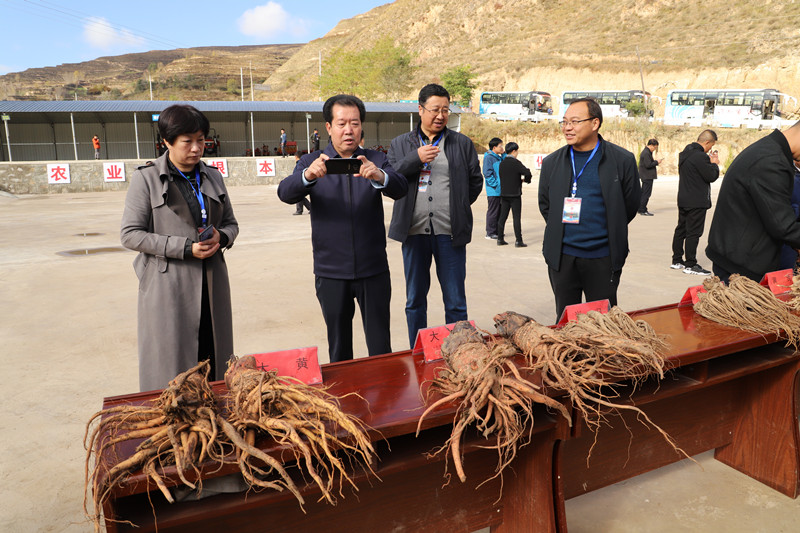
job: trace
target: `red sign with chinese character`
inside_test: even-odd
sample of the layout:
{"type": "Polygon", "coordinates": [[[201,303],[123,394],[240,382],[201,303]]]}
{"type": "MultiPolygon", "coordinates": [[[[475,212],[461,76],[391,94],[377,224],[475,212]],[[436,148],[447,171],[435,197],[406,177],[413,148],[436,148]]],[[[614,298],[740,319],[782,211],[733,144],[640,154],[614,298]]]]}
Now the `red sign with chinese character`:
{"type": "Polygon", "coordinates": [[[570,321],[575,321],[578,315],[587,313],[589,311],[597,311],[603,314],[607,313],[609,309],[610,303],[608,299],[601,300],[566,306],[557,325],[561,326],[570,321]]]}
{"type": "Polygon", "coordinates": [[[276,169],[275,162],[274,158],[256,158],[257,170],[257,176],[261,177],[276,176],[276,169]]]}
{"type": "Polygon", "coordinates": [[[205,163],[209,166],[216,167],[221,173],[223,178],[228,178],[228,174],[227,159],[208,159],[205,163]]]}
{"type": "MultiPolygon", "coordinates": [[[[414,355],[422,353],[426,362],[442,359],[441,350],[441,346],[444,339],[452,330],[455,323],[419,330],[412,353],[414,355]]],[[[468,321],[474,326],[474,321],[468,321]]]]}
{"type": "Polygon", "coordinates": [[[688,305],[692,305],[696,304],[699,300],[698,294],[701,293],[707,292],[703,285],[700,285],[688,288],[679,303],[679,307],[688,305]]]}
{"type": "Polygon", "coordinates": [[[298,348],[267,353],[251,354],[255,357],[258,369],[266,370],[277,370],[278,375],[294,377],[305,383],[310,385],[323,383],[318,358],[318,351],[316,346],[312,347],[298,348]]]}
{"type": "Polygon", "coordinates": [[[104,175],[104,182],[118,182],[125,181],[125,177],[124,162],[109,162],[103,163],[104,175]]]}
{"type": "Polygon", "coordinates": [[[534,157],[534,163],[535,161],[534,168],[536,170],[541,170],[543,160],[546,155],[547,154],[535,154],[534,157]]]}
{"type": "Polygon", "coordinates": [[[780,271],[770,272],[766,274],[760,283],[762,286],[766,286],[776,295],[783,294],[789,292],[793,281],[793,273],[792,268],[780,271]]]}
{"type": "Polygon", "coordinates": [[[67,184],[71,182],[69,164],[47,164],[48,184],[67,184]]]}

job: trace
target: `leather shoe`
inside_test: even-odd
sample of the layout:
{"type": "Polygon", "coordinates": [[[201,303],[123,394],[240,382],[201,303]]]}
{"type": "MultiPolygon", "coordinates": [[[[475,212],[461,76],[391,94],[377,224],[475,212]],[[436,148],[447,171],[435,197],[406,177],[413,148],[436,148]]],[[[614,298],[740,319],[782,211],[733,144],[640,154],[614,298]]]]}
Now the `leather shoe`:
{"type": "Polygon", "coordinates": [[[508,242],[500,238],[498,238],[497,243],[498,246],[508,245],[508,242]]]}
{"type": "Polygon", "coordinates": [[[654,216],[654,214],[648,211],[639,213],[640,215],[645,216],[654,216]]]}
{"type": "Polygon", "coordinates": [[[519,241],[517,242],[515,242],[515,247],[519,248],[523,248],[529,246],[523,242],[519,241]]]}

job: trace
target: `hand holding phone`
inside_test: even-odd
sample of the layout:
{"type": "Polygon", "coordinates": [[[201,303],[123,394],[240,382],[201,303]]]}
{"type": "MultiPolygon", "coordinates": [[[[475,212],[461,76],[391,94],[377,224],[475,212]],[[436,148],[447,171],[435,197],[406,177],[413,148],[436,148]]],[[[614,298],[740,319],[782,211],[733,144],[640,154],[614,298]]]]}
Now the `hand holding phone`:
{"type": "Polygon", "coordinates": [[[200,233],[198,239],[199,243],[209,239],[213,236],[214,232],[214,228],[213,224],[203,229],[197,229],[200,233]]]}

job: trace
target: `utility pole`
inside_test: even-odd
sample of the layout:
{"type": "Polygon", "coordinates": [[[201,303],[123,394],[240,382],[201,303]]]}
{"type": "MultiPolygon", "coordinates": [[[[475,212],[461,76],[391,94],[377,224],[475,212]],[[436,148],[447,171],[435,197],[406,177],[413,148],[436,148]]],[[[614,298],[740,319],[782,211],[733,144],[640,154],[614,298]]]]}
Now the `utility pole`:
{"type": "Polygon", "coordinates": [[[250,77],[251,101],[254,101],[254,90],[253,85],[252,66],[252,61],[250,61],[250,77]]]}

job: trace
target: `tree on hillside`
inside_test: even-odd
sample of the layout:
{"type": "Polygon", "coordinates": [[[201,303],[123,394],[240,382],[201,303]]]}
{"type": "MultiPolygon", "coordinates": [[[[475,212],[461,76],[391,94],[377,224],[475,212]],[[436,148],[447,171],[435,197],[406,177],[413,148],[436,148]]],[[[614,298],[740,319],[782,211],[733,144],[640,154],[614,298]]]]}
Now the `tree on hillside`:
{"type": "Polygon", "coordinates": [[[409,91],[414,68],[411,64],[412,56],[404,47],[395,45],[389,36],[381,38],[370,50],[345,52],[339,49],[329,58],[324,61],[321,75],[318,81],[319,92],[325,97],[341,93],[353,94],[365,100],[374,100],[380,97],[395,100],[409,91]]]}
{"type": "Polygon", "coordinates": [[[443,85],[451,95],[452,102],[467,108],[472,97],[473,91],[476,86],[473,80],[475,75],[472,71],[472,67],[468,65],[459,65],[448,70],[442,74],[443,85]]]}

